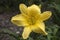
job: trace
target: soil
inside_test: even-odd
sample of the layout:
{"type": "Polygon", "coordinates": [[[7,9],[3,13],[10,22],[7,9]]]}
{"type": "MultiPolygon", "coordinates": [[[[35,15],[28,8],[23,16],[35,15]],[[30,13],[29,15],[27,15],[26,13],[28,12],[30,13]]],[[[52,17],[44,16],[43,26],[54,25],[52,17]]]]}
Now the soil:
{"type": "MultiPolygon", "coordinates": [[[[22,31],[23,28],[21,27],[19,27],[15,25],[12,23],[11,23],[10,19],[11,21],[11,17],[19,13],[20,12],[13,12],[15,11],[11,12],[7,11],[8,12],[0,12],[0,31],[2,28],[6,28],[13,32],[17,33],[17,34],[21,35],[22,31]]],[[[0,34],[0,40],[17,40],[13,37],[8,35],[9,34],[2,34],[4,33],[0,34]]]]}

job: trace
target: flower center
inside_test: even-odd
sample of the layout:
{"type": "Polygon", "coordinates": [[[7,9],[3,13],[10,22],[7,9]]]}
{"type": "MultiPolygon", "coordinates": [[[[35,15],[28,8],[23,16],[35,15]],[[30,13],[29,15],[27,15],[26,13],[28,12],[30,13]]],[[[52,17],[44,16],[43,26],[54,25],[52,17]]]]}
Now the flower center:
{"type": "Polygon", "coordinates": [[[37,21],[35,17],[33,16],[31,16],[28,21],[29,25],[34,25],[36,22],[37,21]]]}

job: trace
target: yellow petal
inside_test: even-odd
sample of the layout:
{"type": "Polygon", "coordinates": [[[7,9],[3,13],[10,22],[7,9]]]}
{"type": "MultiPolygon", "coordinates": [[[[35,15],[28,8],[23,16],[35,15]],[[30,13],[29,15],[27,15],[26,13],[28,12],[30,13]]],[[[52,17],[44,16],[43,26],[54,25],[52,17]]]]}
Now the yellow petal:
{"type": "Polygon", "coordinates": [[[41,16],[40,20],[43,20],[44,21],[50,18],[52,14],[51,11],[46,11],[42,13],[41,16]]]}
{"type": "Polygon", "coordinates": [[[17,25],[18,26],[25,26],[29,24],[27,23],[25,17],[24,19],[23,15],[19,14],[17,15],[12,17],[11,22],[17,25]]]}
{"type": "Polygon", "coordinates": [[[21,12],[21,13],[26,14],[28,13],[27,6],[25,4],[21,4],[20,3],[19,8],[21,12]]]}
{"type": "Polygon", "coordinates": [[[35,15],[39,13],[40,14],[41,13],[41,9],[36,5],[33,5],[28,7],[29,14],[35,15]]]}
{"type": "Polygon", "coordinates": [[[32,31],[30,27],[25,27],[22,35],[23,39],[26,39],[30,36],[29,35],[32,31]]]}
{"type": "Polygon", "coordinates": [[[45,30],[45,26],[43,22],[37,22],[35,26],[37,27],[33,30],[33,31],[37,33],[40,33],[44,35],[48,35],[47,34],[45,30]]]}

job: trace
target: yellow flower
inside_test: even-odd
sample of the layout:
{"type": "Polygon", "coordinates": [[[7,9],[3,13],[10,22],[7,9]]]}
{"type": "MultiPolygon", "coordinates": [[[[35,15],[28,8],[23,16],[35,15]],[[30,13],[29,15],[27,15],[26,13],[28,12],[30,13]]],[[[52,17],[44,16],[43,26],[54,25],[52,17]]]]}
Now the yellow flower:
{"type": "Polygon", "coordinates": [[[50,18],[52,14],[50,11],[46,11],[42,13],[41,12],[41,8],[40,8],[36,5],[34,4],[28,7],[24,4],[20,4],[19,7],[19,8],[21,12],[22,13],[17,15],[13,17],[12,16],[11,22],[17,25],[18,26],[23,26],[24,28],[22,35],[23,38],[26,39],[30,36],[29,35],[32,31],[38,33],[45,35],[47,35],[47,32],[45,30],[45,26],[44,21],[50,18]]]}

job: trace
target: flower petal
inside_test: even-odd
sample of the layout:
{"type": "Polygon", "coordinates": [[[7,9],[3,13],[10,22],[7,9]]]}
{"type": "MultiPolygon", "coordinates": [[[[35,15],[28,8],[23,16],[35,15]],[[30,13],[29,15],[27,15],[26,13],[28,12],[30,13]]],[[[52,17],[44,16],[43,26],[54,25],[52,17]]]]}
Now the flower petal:
{"type": "Polygon", "coordinates": [[[19,8],[21,12],[22,13],[26,15],[28,13],[27,6],[25,4],[21,4],[20,3],[19,8]]]}
{"type": "Polygon", "coordinates": [[[34,32],[44,34],[42,35],[47,35],[46,31],[45,30],[45,26],[43,22],[38,23],[40,22],[38,22],[36,25],[36,29],[33,30],[34,32]]]}
{"type": "Polygon", "coordinates": [[[22,35],[23,38],[26,39],[30,36],[29,35],[32,31],[30,27],[25,27],[22,35]]]}
{"type": "Polygon", "coordinates": [[[29,14],[35,15],[39,13],[40,14],[41,13],[41,9],[36,5],[33,5],[28,7],[29,15],[31,15],[29,14]]]}
{"type": "Polygon", "coordinates": [[[41,16],[40,20],[43,20],[44,21],[50,18],[52,14],[51,11],[46,11],[42,13],[41,16]]]}
{"type": "Polygon", "coordinates": [[[12,17],[11,22],[17,25],[18,26],[25,26],[29,24],[26,22],[26,18],[22,17],[24,16],[20,14],[17,15],[12,17]]]}

